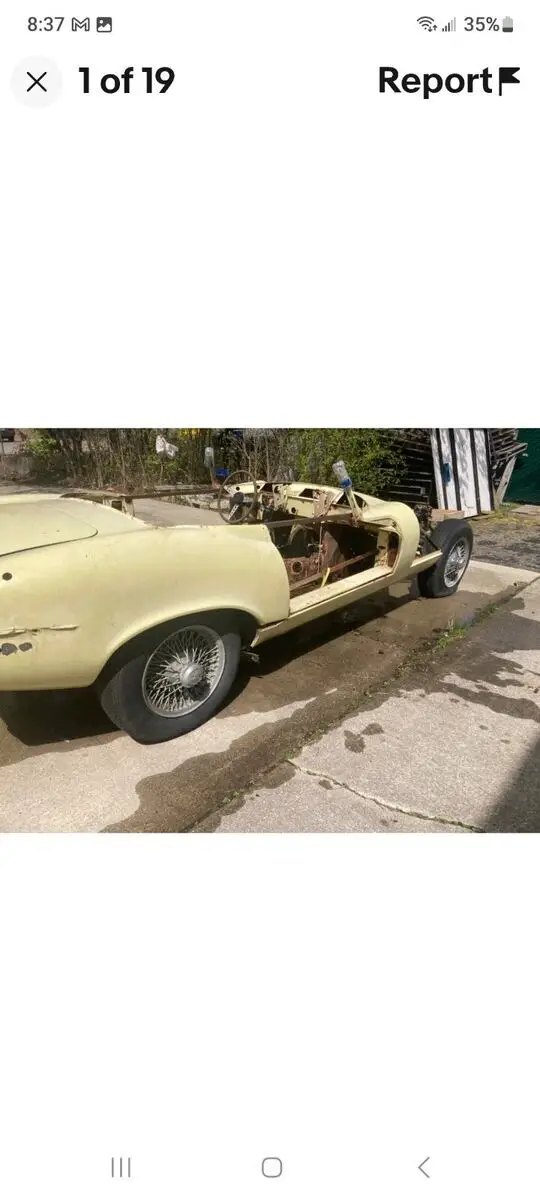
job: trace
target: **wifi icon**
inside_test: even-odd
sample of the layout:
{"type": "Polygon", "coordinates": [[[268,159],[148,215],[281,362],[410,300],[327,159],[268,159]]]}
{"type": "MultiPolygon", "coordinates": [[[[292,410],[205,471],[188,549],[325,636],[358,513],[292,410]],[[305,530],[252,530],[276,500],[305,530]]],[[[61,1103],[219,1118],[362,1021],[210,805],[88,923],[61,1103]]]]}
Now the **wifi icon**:
{"type": "Polygon", "coordinates": [[[437,30],[437,26],[434,19],[428,16],[424,16],[417,19],[417,22],[421,27],[430,32],[437,30]]]}

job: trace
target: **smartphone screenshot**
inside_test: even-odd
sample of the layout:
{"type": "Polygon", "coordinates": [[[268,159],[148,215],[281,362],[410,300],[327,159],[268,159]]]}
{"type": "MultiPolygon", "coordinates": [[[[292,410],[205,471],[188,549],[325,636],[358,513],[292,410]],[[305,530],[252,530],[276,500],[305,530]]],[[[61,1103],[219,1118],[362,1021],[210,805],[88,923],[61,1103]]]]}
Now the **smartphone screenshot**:
{"type": "Polygon", "coordinates": [[[535,153],[539,16],[529,2],[499,14],[411,5],[248,0],[115,0],[109,10],[7,1],[0,50],[2,189],[0,508],[0,1130],[0,1191],[10,1197],[267,1200],[413,1200],[536,1195],[537,974],[535,957],[540,799],[540,441],[537,396],[538,174],[535,153]]]}

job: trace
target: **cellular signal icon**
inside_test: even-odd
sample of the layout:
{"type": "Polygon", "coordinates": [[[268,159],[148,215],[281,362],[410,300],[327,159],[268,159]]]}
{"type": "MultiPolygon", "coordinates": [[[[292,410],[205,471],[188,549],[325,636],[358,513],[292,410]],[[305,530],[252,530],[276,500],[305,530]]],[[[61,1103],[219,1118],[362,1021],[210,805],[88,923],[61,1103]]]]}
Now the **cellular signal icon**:
{"type": "Polygon", "coordinates": [[[437,26],[434,19],[428,16],[424,16],[417,19],[417,22],[421,27],[430,32],[437,30],[437,26]]]}
{"type": "Polygon", "coordinates": [[[457,23],[456,18],[451,19],[446,25],[442,26],[442,32],[455,32],[457,29],[457,23]]]}

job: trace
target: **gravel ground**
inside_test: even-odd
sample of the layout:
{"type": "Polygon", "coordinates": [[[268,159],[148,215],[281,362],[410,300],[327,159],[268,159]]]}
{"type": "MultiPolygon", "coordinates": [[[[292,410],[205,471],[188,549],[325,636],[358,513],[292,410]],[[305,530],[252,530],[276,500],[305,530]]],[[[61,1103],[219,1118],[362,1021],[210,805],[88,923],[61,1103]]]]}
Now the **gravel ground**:
{"type": "Polygon", "coordinates": [[[540,519],[533,519],[523,516],[481,519],[473,521],[474,539],[474,559],[497,563],[512,567],[520,567],[524,569],[540,571],[540,519]]]}

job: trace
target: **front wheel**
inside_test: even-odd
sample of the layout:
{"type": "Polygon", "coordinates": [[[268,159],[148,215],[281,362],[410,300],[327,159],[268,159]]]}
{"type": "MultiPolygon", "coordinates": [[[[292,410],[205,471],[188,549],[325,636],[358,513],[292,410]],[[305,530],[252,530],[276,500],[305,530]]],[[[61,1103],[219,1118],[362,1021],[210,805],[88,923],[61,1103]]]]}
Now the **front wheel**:
{"type": "Polygon", "coordinates": [[[442,551],[441,558],[429,569],[419,574],[418,583],[420,593],[424,596],[434,598],[444,597],[456,592],[468,566],[471,557],[473,544],[473,535],[471,527],[468,522],[457,519],[448,519],[437,526],[430,535],[430,541],[442,551]]]}
{"type": "Polygon", "coordinates": [[[170,626],[153,630],[134,643],[132,656],[126,659],[126,650],[122,655],[122,661],[111,665],[98,685],[99,698],[105,712],[114,724],[141,743],[157,743],[175,738],[204,724],[217,710],[229,691],[237,674],[241,648],[241,635],[228,618],[213,614],[208,617],[202,616],[185,618],[170,626]]]}

